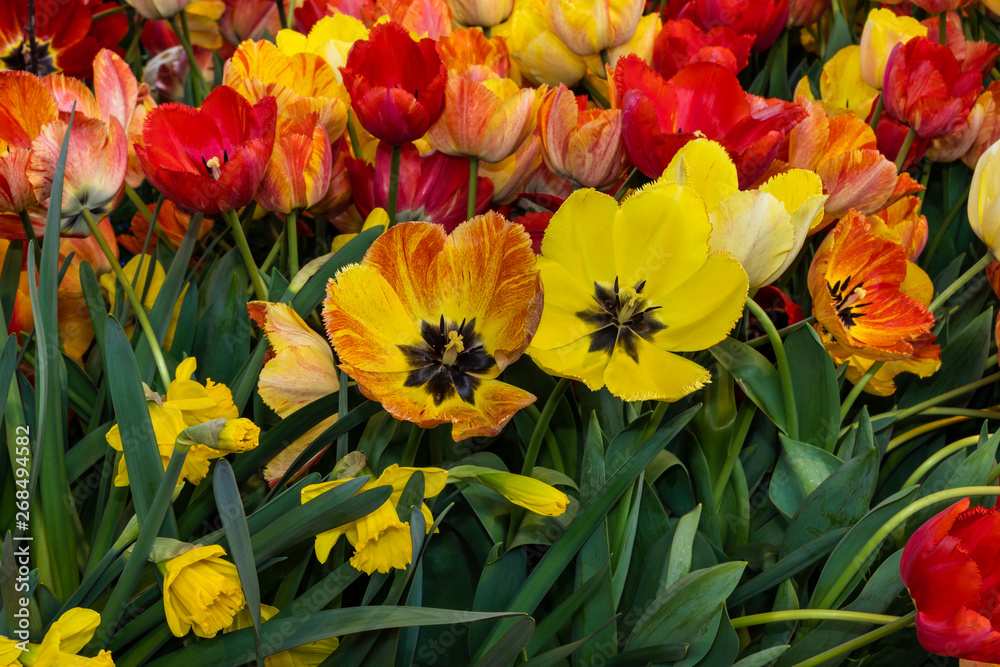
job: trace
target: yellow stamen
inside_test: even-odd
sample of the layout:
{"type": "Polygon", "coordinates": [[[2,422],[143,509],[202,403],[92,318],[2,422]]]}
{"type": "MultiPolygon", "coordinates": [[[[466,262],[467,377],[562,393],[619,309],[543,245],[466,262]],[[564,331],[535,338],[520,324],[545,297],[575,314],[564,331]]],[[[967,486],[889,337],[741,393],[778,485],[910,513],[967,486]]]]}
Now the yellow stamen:
{"type": "Polygon", "coordinates": [[[459,354],[464,351],[464,346],[463,337],[456,331],[453,330],[448,332],[448,341],[445,347],[441,362],[445,365],[454,365],[459,354]]]}
{"type": "Polygon", "coordinates": [[[221,174],[221,162],[218,156],[215,156],[205,162],[205,167],[209,170],[211,174],[214,179],[218,179],[221,174]]]}

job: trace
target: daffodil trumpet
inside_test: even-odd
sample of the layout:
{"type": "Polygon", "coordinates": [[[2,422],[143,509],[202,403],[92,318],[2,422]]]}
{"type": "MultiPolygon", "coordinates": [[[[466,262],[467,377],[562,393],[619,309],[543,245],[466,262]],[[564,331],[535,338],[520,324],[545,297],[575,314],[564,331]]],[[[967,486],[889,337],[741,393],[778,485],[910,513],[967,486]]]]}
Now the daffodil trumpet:
{"type": "Polygon", "coordinates": [[[133,309],[148,343],[164,387],[169,386],[171,376],[167,369],[158,338],[153,329],[142,303],[109,246],[88,208],[82,208],[82,215],[93,236],[98,242],[102,251],[107,258],[118,281],[121,285],[133,309]]]}

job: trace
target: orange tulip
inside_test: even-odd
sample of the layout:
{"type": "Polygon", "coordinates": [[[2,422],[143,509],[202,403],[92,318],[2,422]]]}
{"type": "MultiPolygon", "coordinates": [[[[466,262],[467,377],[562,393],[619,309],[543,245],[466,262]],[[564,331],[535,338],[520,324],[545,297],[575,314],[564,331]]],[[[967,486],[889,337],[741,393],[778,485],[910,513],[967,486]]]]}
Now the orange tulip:
{"type": "Polygon", "coordinates": [[[483,81],[489,78],[506,77],[510,70],[510,59],[508,50],[504,40],[496,37],[487,38],[480,29],[469,28],[454,31],[451,35],[442,38],[437,42],[442,60],[449,71],[467,79],[483,81]]]}
{"type": "Polygon", "coordinates": [[[925,247],[928,237],[928,225],[926,217],[920,213],[921,201],[919,197],[910,196],[898,200],[884,209],[869,216],[869,221],[875,234],[880,237],[889,240],[903,248],[909,262],[915,262],[925,247]]]}
{"type": "MultiPolygon", "coordinates": [[[[823,241],[813,259],[808,276],[808,284],[818,328],[829,332],[839,345],[869,360],[888,360],[904,358],[913,354],[912,340],[928,332],[934,324],[934,318],[921,299],[911,297],[913,278],[919,269],[907,261],[906,255],[901,247],[874,234],[865,216],[851,210],[823,241]]],[[[925,291],[931,283],[922,281],[925,291]]]]}
{"type": "Polygon", "coordinates": [[[988,103],[984,115],[983,121],[967,152],[962,156],[962,160],[970,169],[974,169],[979,159],[986,150],[1000,139],[1000,81],[994,81],[987,88],[982,97],[990,94],[993,104],[988,103]]]}
{"type": "MultiPolygon", "coordinates": [[[[109,123],[93,118],[80,117],[74,119],[69,138],[61,205],[61,231],[68,235],[84,235],[90,232],[82,216],[85,209],[98,221],[115,208],[123,195],[128,164],[128,148],[124,129],[115,117],[110,118],[109,123]]],[[[28,169],[28,177],[39,199],[44,200],[49,197],[63,141],[69,125],[59,118],[43,127],[40,135],[32,143],[32,154],[28,169]]]]}
{"type": "Polygon", "coordinates": [[[532,134],[517,151],[506,159],[496,163],[484,163],[479,166],[479,175],[488,178],[493,184],[493,196],[492,203],[497,204],[508,204],[514,201],[522,191],[533,174],[540,167],[544,168],[543,164],[541,139],[536,134],[532,134]]]}
{"type": "Polygon", "coordinates": [[[400,24],[409,31],[420,37],[427,37],[433,40],[437,40],[451,33],[452,25],[451,11],[444,0],[373,0],[364,0],[361,4],[361,17],[369,26],[373,26],[383,17],[400,24]]]}
{"type": "Polygon", "coordinates": [[[336,219],[338,215],[350,207],[352,202],[352,192],[347,163],[351,156],[346,140],[342,139],[332,145],[332,152],[331,174],[327,190],[321,200],[312,205],[310,210],[314,215],[329,219],[340,229],[336,219]]]}
{"type": "MultiPolygon", "coordinates": [[[[913,351],[910,355],[901,359],[885,361],[865,387],[863,392],[879,396],[888,396],[893,394],[896,388],[895,379],[899,374],[906,372],[925,378],[934,374],[941,367],[940,348],[932,334],[926,333],[910,341],[913,351]]],[[[824,346],[837,365],[848,363],[846,378],[856,385],[876,361],[856,354],[852,354],[851,350],[838,344],[829,333],[824,332],[820,334],[824,346]]]]}
{"type": "Polygon", "coordinates": [[[573,181],[582,187],[605,188],[618,181],[624,174],[627,164],[622,133],[622,118],[620,109],[586,109],[586,96],[578,98],[563,84],[556,89],[549,91],[543,100],[539,113],[539,124],[545,162],[553,172],[573,181]]]}
{"type": "Polygon", "coordinates": [[[279,118],[273,150],[256,197],[259,204],[265,209],[285,215],[294,210],[308,208],[322,199],[326,194],[330,181],[333,152],[326,131],[318,119],[318,114],[313,113],[296,118],[288,117],[279,118]]]}
{"type": "Polygon", "coordinates": [[[808,110],[809,116],[789,132],[789,166],[815,171],[823,181],[824,189],[830,196],[826,204],[827,221],[844,216],[851,208],[865,214],[881,210],[901,197],[916,193],[923,188],[906,173],[898,175],[894,165],[878,151],[875,134],[865,122],[851,113],[830,117],[820,103],[800,97],[797,102],[808,110]]]}
{"type": "Polygon", "coordinates": [[[444,111],[427,133],[427,139],[433,147],[446,154],[478,158],[485,162],[498,162],[512,155],[534,131],[541,97],[547,89],[544,85],[538,89],[520,88],[510,79],[492,78],[481,82],[468,79],[449,73],[445,94],[444,111]]]}
{"type": "MultiPolygon", "coordinates": [[[[32,143],[39,135],[46,124],[58,118],[58,110],[55,99],[38,78],[26,72],[14,71],[2,71],[0,75],[0,238],[25,239],[25,233],[17,214],[38,203],[39,198],[28,177],[28,165],[30,160],[32,143]]],[[[36,235],[45,231],[43,226],[35,231],[36,235]]]]}
{"type": "Polygon", "coordinates": [[[255,103],[268,96],[275,96],[279,116],[293,117],[315,112],[331,141],[343,135],[347,120],[347,93],[343,85],[339,83],[332,67],[319,54],[302,52],[287,56],[273,44],[265,41],[246,41],[240,45],[226,66],[223,84],[233,88],[251,102],[255,103]]]}

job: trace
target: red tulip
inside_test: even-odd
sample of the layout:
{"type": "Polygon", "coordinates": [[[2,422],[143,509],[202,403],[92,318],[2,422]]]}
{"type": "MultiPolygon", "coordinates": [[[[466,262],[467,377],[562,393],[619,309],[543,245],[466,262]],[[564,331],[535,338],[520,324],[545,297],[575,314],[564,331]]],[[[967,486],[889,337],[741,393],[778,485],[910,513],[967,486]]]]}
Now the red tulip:
{"type": "Polygon", "coordinates": [[[978,71],[964,71],[950,49],[945,46],[937,45],[926,38],[919,37],[894,47],[887,61],[883,90],[885,111],[891,117],[908,125],[922,138],[931,139],[950,135],[962,125],[982,89],[982,77],[978,71]]]}
{"type": "Polygon", "coordinates": [[[924,648],[933,653],[973,660],[996,662],[1000,653],[1000,617],[995,612],[1000,586],[1000,512],[999,508],[970,507],[970,501],[967,497],[933,517],[916,531],[906,544],[900,565],[901,579],[907,587],[917,609],[916,622],[917,636],[924,648]]]}
{"type": "Polygon", "coordinates": [[[375,137],[392,145],[401,145],[415,140],[423,136],[440,115],[443,109],[447,70],[439,55],[434,40],[424,38],[416,43],[402,26],[392,21],[372,27],[368,40],[356,42],[349,53],[345,67],[340,68],[355,111],[361,124],[375,137]]]}
{"type": "Polygon", "coordinates": [[[666,81],[635,55],[620,60],[614,74],[614,96],[623,113],[623,136],[628,157],[643,173],[652,178],[659,177],[675,154],[684,144],[698,136],[721,142],[737,166],[740,187],[747,187],[762,177],[773,161],[787,132],[808,115],[801,106],[778,100],[769,100],[748,94],[742,89],[736,77],[727,68],[711,63],[698,63],[688,66],[666,81]]]}
{"type": "MultiPolygon", "coordinates": [[[[423,155],[411,144],[402,146],[397,207],[397,221],[424,221],[442,224],[449,231],[466,220],[469,176],[469,163],[467,158],[454,157],[435,151],[423,155]]],[[[376,207],[386,208],[389,188],[391,149],[388,145],[379,143],[374,167],[361,160],[348,158],[347,163],[356,206],[364,218],[376,207]]],[[[492,181],[480,176],[477,181],[476,214],[482,213],[489,207],[493,192],[492,181]]]]}
{"type": "Polygon", "coordinates": [[[220,86],[213,90],[198,110],[174,102],[157,107],[148,114],[143,130],[143,144],[136,146],[137,157],[150,183],[187,213],[200,212],[211,214],[237,209],[249,203],[253,198],[263,177],[273,146],[275,132],[276,104],[274,97],[267,97],[253,105],[231,88],[220,86]]]}
{"type": "Polygon", "coordinates": [[[755,39],[754,35],[740,34],[725,26],[718,26],[706,32],[687,19],[666,22],[655,40],[653,55],[653,67],[665,78],[669,78],[688,65],[698,62],[711,62],[724,66],[736,75],[747,66],[749,54],[755,39]]]}
{"type": "Polygon", "coordinates": [[[757,53],[767,50],[779,36],[787,21],[789,8],[789,0],[694,0],[698,17],[705,28],[724,26],[731,28],[738,33],[755,35],[756,39],[753,49],[757,53]]]}

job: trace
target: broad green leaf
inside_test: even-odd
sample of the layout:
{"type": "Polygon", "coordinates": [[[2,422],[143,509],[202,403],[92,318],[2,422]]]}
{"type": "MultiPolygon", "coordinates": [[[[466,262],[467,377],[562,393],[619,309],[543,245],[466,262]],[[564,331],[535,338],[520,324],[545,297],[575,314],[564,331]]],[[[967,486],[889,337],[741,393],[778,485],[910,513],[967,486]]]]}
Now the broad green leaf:
{"type": "MultiPolygon", "coordinates": [[[[130,344],[118,322],[113,317],[108,317],[105,330],[106,346],[105,366],[107,379],[118,425],[122,436],[123,450],[130,481],[130,487],[140,524],[144,520],[163,475],[163,465],[156,442],[144,392],[130,344]]],[[[168,522],[172,514],[172,510],[168,515],[168,522]]]]}
{"type": "Polygon", "coordinates": [[[782,655],[790,646],[786,644],[769,648],[752,654],[741,659],[732,666],[734,667],[765,667],[782,655]]]}
{"type": "Polygon", "coordinates": [[[198,376],[203,379],[208,378],[227,385],[235,379],[244,361],[249,354],[250,322],[247,310],[246,286],[248,281],[242,259],[235,248],[225,255],[215,265],[198,294],[202,302],[198,315],[198,321],[192,353],[198,360],[198,376]]]}
{"type": "MultiPolygon", "coordinates": [[[[590,503],[584,507],[568,529],[542,558],[516,596],[509,609],[532,613],[596,527],[657,453],[665,447],[690,420],[697,411],[698,405],[685,411],[660,428],[612,475],[590,503]]],[[[494,629],[491,639],[501,634],[494,629]]]]}
{"type": "MultiPolygon", "coordinates": [[[[327,610],[286,617],[284,623],[264,623],[262,640],[265,655],[271,655],[305,644],[336,636],[343,636],[382,629],[423,626],[449,625],[508,618],[524,618],[522,613],[484,613],[422,607],[373,606],[327,610]]],[[[149,667],[189,667],[193,665],[234,664],[234,658],[253,655],[253,632],[250,627],[207,640],[203,640],[149,663],[149,667]]]]}
{"type": "Polygon", "coordinates": [[[712,567],[694,571],[682,577],[657,596],[650,606],[646,616],[637,623],[628,637],[626,649],[647,647],[666,642],[691,642],[694,638],[684,633],[694,628],[686,628],[690,620],[722,605],[738,583],[747,563],[741,562],[729,562],[712,567]]]}
{"type": "Polygon", "coordinates": [[[796,396],[796,408],[799,426],[799,439],[832,453],[835,446],[840,427],[840,413],[839,388],[834,365],[829,354],[822,345],[813,327],[805,327],[793,333],[785,340],[784,345],[789,364],[791,377],[796,396]]]}
{"type": "Polygon", "coordinates": [[[733,664],[740,650],[740,641],[723,604],[717,631],[709,649],[700,659],[695,660],[696,651],[693,645],[689,648],[689,654],[682,660],[675,663],[675,667],[692,667],[696,664],[700,667],[713,667],[733,664]]]}
{"type": "MultiPolygon", "coordinates": [[[[857,637],[871,630],[873,626],[852,622],[823,621],[804,637],[797,640],[778,660],[777,667],[791,667],[813,656],[857,637]]],[[[885,613],[891,603],[895,601],[904,590],[899,574],[902,549],[890,556],[881,564],[870,578],[857,598],[843,609],[849,611],[879,614],[885,613]]],[[[849,655],[844,656],[825,662],[823,667],[834,667],[846,661],[849,655]]]]}
{"type": "MultiPolygon", "coordinates": [[[[500,545],[496,544],[490,558],[483,568],[474,594],[473,611],[485,611],[505,608],[509,605],[517,591],[523,584],[527,576],[527,564],[525,551],[520,549],[507,552],[500,557],[496,558],[500,545]]],[[[472,625],[469,634],[469,651],[473,653],[482,645],[490,629],[487,623],[472,625]]]]}
{"type": "Polygon", "coordinates": [[[835,609],[847,598],[861,580],[876,554],[871,554],[860,567],[854,569],[849,583],[842,589],[835,589],[834,584],[850,565],[853,559],[865,543],[893,516],[908,505],[915,497],[918,487],[914,486],[903,490],[889,497],[873,509],[851,529],[834,550],[827,561],[813,590],[809,607],[816,609],[835,609]]]}
{"type": "Polygon", "coordinates": [[[681,518],[678,523],[671,543],[664,586],[668,587],[690,572],[694,539],[696,535],[703,506],[699,504],[696,508],[681,518]]]}
{"type": "Polygon", "coordinates": [[[813,540],[829,533],[834,529],[852,525],[858,521],[868,512],[878,479],[879,451],[872,447],[844,463],[803,500],[786,530],[782,553],[789,554],[813,540]]]}
{"type": "Polygon", "coordinates": [[[842,526],[799,547],[749,581],[737,588],[729,599],[729,605],[736,605],[746,602],[763,592],[796,575],[832,551],[849,529],[842,526]]]}
{"type": "MultiPolygon", "coordinates": [[[[953,337],[941,352],[941,368],[933,375],[925,379],[915,378],[907,388],[899,400],[899,407],[904,409],[972,382],[982,377],[989,350],[995,320],[991,308],[981,314],[960,333],[953,337]]],[[[971,393],[946,403],[953,405],[963,405],[968,401],[971,393]]]]}
{"type": "Polygon", "coordinates": [[[251,616],[256,637],[255,646],[258,653],[258,661],[262,661],[260,641],[261,625],[261,608],[260,587],[249,530],[239,489],[230,464],[225,458],[216,463],[213,474],[214,483],[213,487],[216,503],[229,545],[229,553],[237,570],[248,610],[251,616]]]}
{"type": "Polygon", "coordinates": [[[23,266],[22,261],[24,242],[20,241],[11,241],[8,246],[3,258],[0,271],[0,311],[2,311],[2,318],[3,331],[8,331],[12,321],[12,317],[19,287],[20,278],[23,266]]]}
{"type": "Polygon", "coordinates": [[[826,478],[842,465],[841,461],[827,451],[793,439],[781,434],[782,454],[774,471],[769,487],[769,496],[781,513],[789,519],[795,515],[804,499],[817,489],[826,478]]]}
{"type": "Polygon", "coordinates": [[[597,633],[583,639],[556,648],[536,656],[524,663],[524,667],[554,667],[560,664],[582,646],[593,639],[597,633]]]}
{"type": "Polygon", "coordinates": [[[765,357],[754,349],[732,338],[727,338],[708,350],[735,378],[738,384],[752,401],[784,432],[786,426],[783,397],[777,370],[765,357]]]}
{"type": "Polygon", "coordinates": [[[475,667],[505,667],[510,664],[519,656],[526,646],[535,628],[535,621],[530,617],[525,617],[517,620],[492,647],[490,651],[480,659],[473,663],[475,667]]]}
{"type": "Polygon", "coordinates": [[[527,648],[529,655],[534,654],[548,643],[556,634],[559,630],[567,625],[582,605],[603,586],[603,577],[608,567],[608,563],[605,563],[604,567],[593,575],[589,580],[578,586],[560,601],[558,605],[539,622],[527,648]]]}

